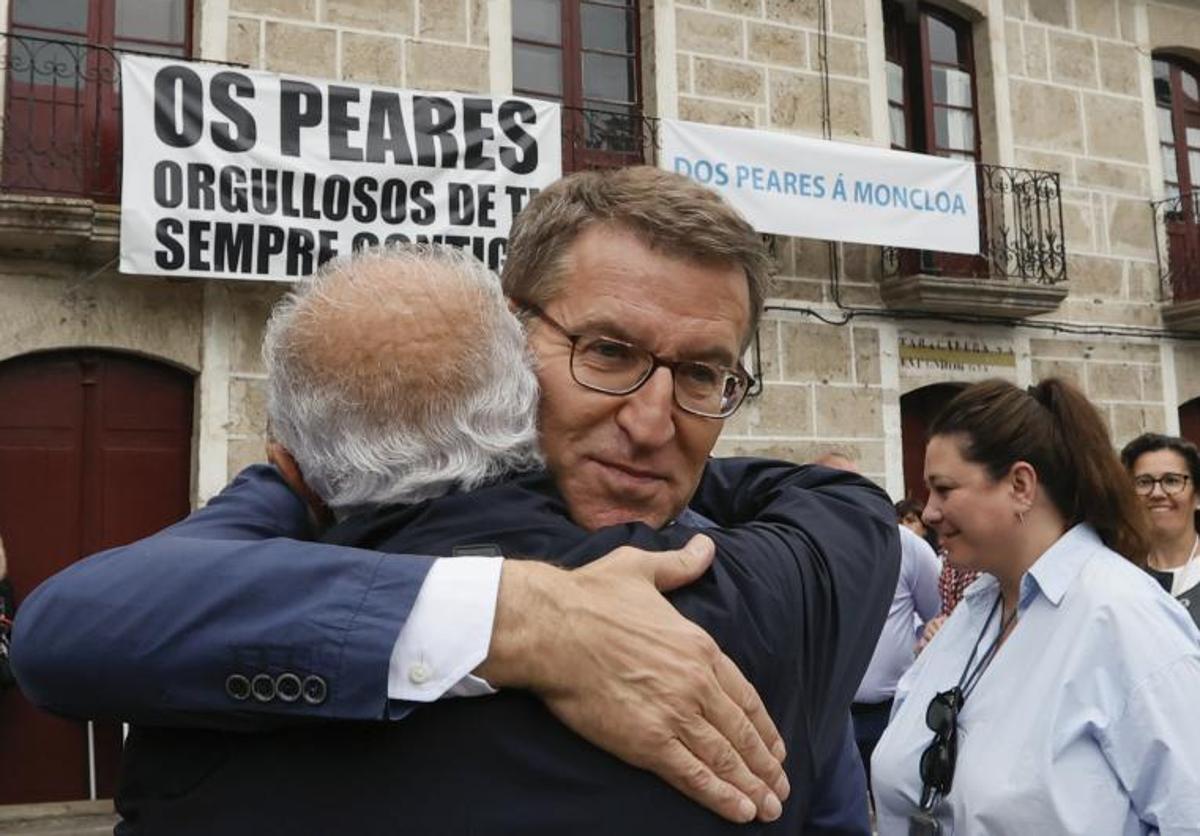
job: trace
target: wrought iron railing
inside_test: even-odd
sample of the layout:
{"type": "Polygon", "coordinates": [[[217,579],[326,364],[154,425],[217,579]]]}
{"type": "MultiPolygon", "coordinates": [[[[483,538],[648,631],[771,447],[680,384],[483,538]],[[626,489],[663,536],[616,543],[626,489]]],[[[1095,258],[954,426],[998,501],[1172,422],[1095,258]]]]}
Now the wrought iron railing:
{"type": "Polygon", "coordinates": [[[643,115],[639,108],[615,106],[611,109],[585,108],[564,106],[562,110],[563,148],[563,172],[591,169],[603,169],[642,164],[654,164],[659,146],[659,119],[643,115]]]}
{"type": "Polygon", "coordinates": [[[0,32],[0,65],[3,69],[4,102],[0,159],[0,187],[10,191],[63,196],[83,196],[110,203],[118,198],[120,179],[120,133],[119,56],[113,49],[90,44],[0,32]]]}
{"type": "Polygon", "coordinates": [[[920,274],[993,279],[1051,286],[1067,279],[1060,182],[1059,173],[980,163],[976,166],[980,221],[980,252],[974,256],[886,247],[882,248],[883,272],[885,277],[920,274]]]}
{"type": "Polygon", "coordinates": [[[1200,298],[1200,189],[1180,194],[1172,198],[1151,203],[1154,215],[1156,238],[1156,253],[1158,261],[1160,285],[1163,301],[1182,302],[1200,298]]]}

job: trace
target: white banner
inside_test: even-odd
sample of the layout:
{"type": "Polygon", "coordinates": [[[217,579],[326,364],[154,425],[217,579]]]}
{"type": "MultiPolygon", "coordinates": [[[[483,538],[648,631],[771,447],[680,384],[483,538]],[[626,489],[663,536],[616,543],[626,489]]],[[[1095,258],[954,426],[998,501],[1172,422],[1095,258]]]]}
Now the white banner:
{"type": "Polygon", "coordinates": [[[720,192],[761,233],[974,254],[980,250],[975,164],[939,157],[821,140],[765,131],[715,126],[662,119],[660,166],[685,175],[720,192]]]}
{"type": "Polygon", "coordinates": [[[432,241],[464,246],[496,271],[502,265],[512,218],[538,191],[561,176],[561,116],[557,104],[522,99],[392,90],[375,86],[278,75],[221,66],[125,55],[122,59],[124,165],[122,183],[120,270],[125,273],[284,280],[310,274],[321,261],[361,246],[392,241],[432,241]]]}

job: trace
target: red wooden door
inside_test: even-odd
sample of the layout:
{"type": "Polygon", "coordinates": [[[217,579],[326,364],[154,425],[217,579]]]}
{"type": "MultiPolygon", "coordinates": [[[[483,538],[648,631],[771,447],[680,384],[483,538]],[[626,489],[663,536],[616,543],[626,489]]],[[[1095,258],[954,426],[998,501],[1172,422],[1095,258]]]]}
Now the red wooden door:
{"type": "Polygon", "coordinates": [[[1200,445],[1200,398],[1195,398],[1179,406],[1180,435],[1192,443],[1200,445]]]}
{"type": "Polygon", "coordinates": [[[901,410],[903,467],[906,497],[914,499],[924,504],[928,493],[924,480],[924,459],[929,427],[933,420],[952,398],[964,388],[964,383],[945,383],[925,386],[901,396],[900,403],[901,410]]]}
{"type": "MultiPolygon", "coordinates": [[[[6,546],[9,573],[19,602],[42,580],[85,555],[144,536],[184,516],[189,510],[193,378],[183,371],[136,357],[96,351],[70,351],[30,355],[0,363],[0,530],[6,546]]],[[[88,724],[58,718],[34,709],[15,689],[0,694],[0,804],[89,798],[88,724]]],[[[111,797],[117,781],[120,749],[120,725],[97,723],[94,728],[96,796],[111,797]]]]}

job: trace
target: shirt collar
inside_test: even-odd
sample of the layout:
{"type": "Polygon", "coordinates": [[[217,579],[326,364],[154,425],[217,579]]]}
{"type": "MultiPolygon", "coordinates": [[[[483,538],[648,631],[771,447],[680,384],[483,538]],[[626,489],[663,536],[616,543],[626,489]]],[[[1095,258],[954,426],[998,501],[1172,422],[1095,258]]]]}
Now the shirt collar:
{"type": "MultiPolygon", "coordinates": [[[[1019,599],[1023,605],[1032,593],[1039,590],[1051,604],[1057,607],[1095,548],[1102,548],[1103,544],[1095,530],[1089,525],[1082,523],[1074,526],[1066,532],[1040,556],[1022,579],[1019,599]]],[[[975,599],[992,590],[999,584],[992,575],[984,574],[963,593],[965,598],[975,599]]]]}
{"type": "Polygon", "coordinates": [[[1033,564],[1022,583],[1030,579],[1037,584],[1043,594],[1053,605],[1058,606],[1067,591],[1095,549],[1103,547],[1102,541],[1091,526],[1081,523],[1074,526],[1063,535],[1033,564]]]}

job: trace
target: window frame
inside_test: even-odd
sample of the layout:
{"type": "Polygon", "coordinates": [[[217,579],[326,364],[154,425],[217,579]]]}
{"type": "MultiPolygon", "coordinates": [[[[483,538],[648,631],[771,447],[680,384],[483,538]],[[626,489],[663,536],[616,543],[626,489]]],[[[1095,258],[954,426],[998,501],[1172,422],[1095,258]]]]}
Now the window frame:
{"type": "MultiPolygon", "coordinates": [[[[1152,55],[1152,61],[1165,63],[1169,69],[1170,105],[1173,142],[1165,142],[1160,131],[1158,137],[1160,153],[1164,146],[1172,145],[1174,149],[1176,168],[1175,184],[1179,195],[1189,195],[1200,188],[1200,171],[1192,172],[1188,152],[1192,149],[1187,140],[1188,115],[1194,118],[1193,129],[1200,129],[1200,96],[1194,103],[1190,103],[1183,91],[1181,72],[1186,71],[1200,84],[1200,64],[1178,55],[1165,53],[1152,55]]],[[[1168,182],[1165,170],[1162,182],[1165,197],[1168,182]]],[[[1155,91],[1155,111],[1163,104],[1155,91]]],[[[1200,153],[1200,144],[1194,147],[1200,153]]]]}
{"type": "MultiPolygon", "coordinates": [[[[563,173],[589,169],[620,167],[644,162],[644,134],[642,116],[644,111],[641,30],[641,12],[638,0],[560,0],[560,39],[557,43],[516,36],[515,30],[511,42],[515,53],[517,45],[549,47],[560,50],[561,94],[556,100],[562,105],[563,133],[563,173]],[[583,65],[585,56],[591,54],[616,56],[631,62],[634,101],[624,102],[587,97],[584,90],[583,65]],[[588,6],[619,9],[629,15],[632,52],[622,52],[584,46],[582,27],[583,7],[588,6]],[[632,151],[586,148],[589,113],[606,112],[599,108],[588,108],[585,103],[598,101],[620,109],[611,112],[628,113],[637,148],[632,151]]],[[[546,99],[548,94],[518,85],[514,72],[513,94],[546,99]]],[[[520,1],[514,0],[513,16],[520,1]]]]}

